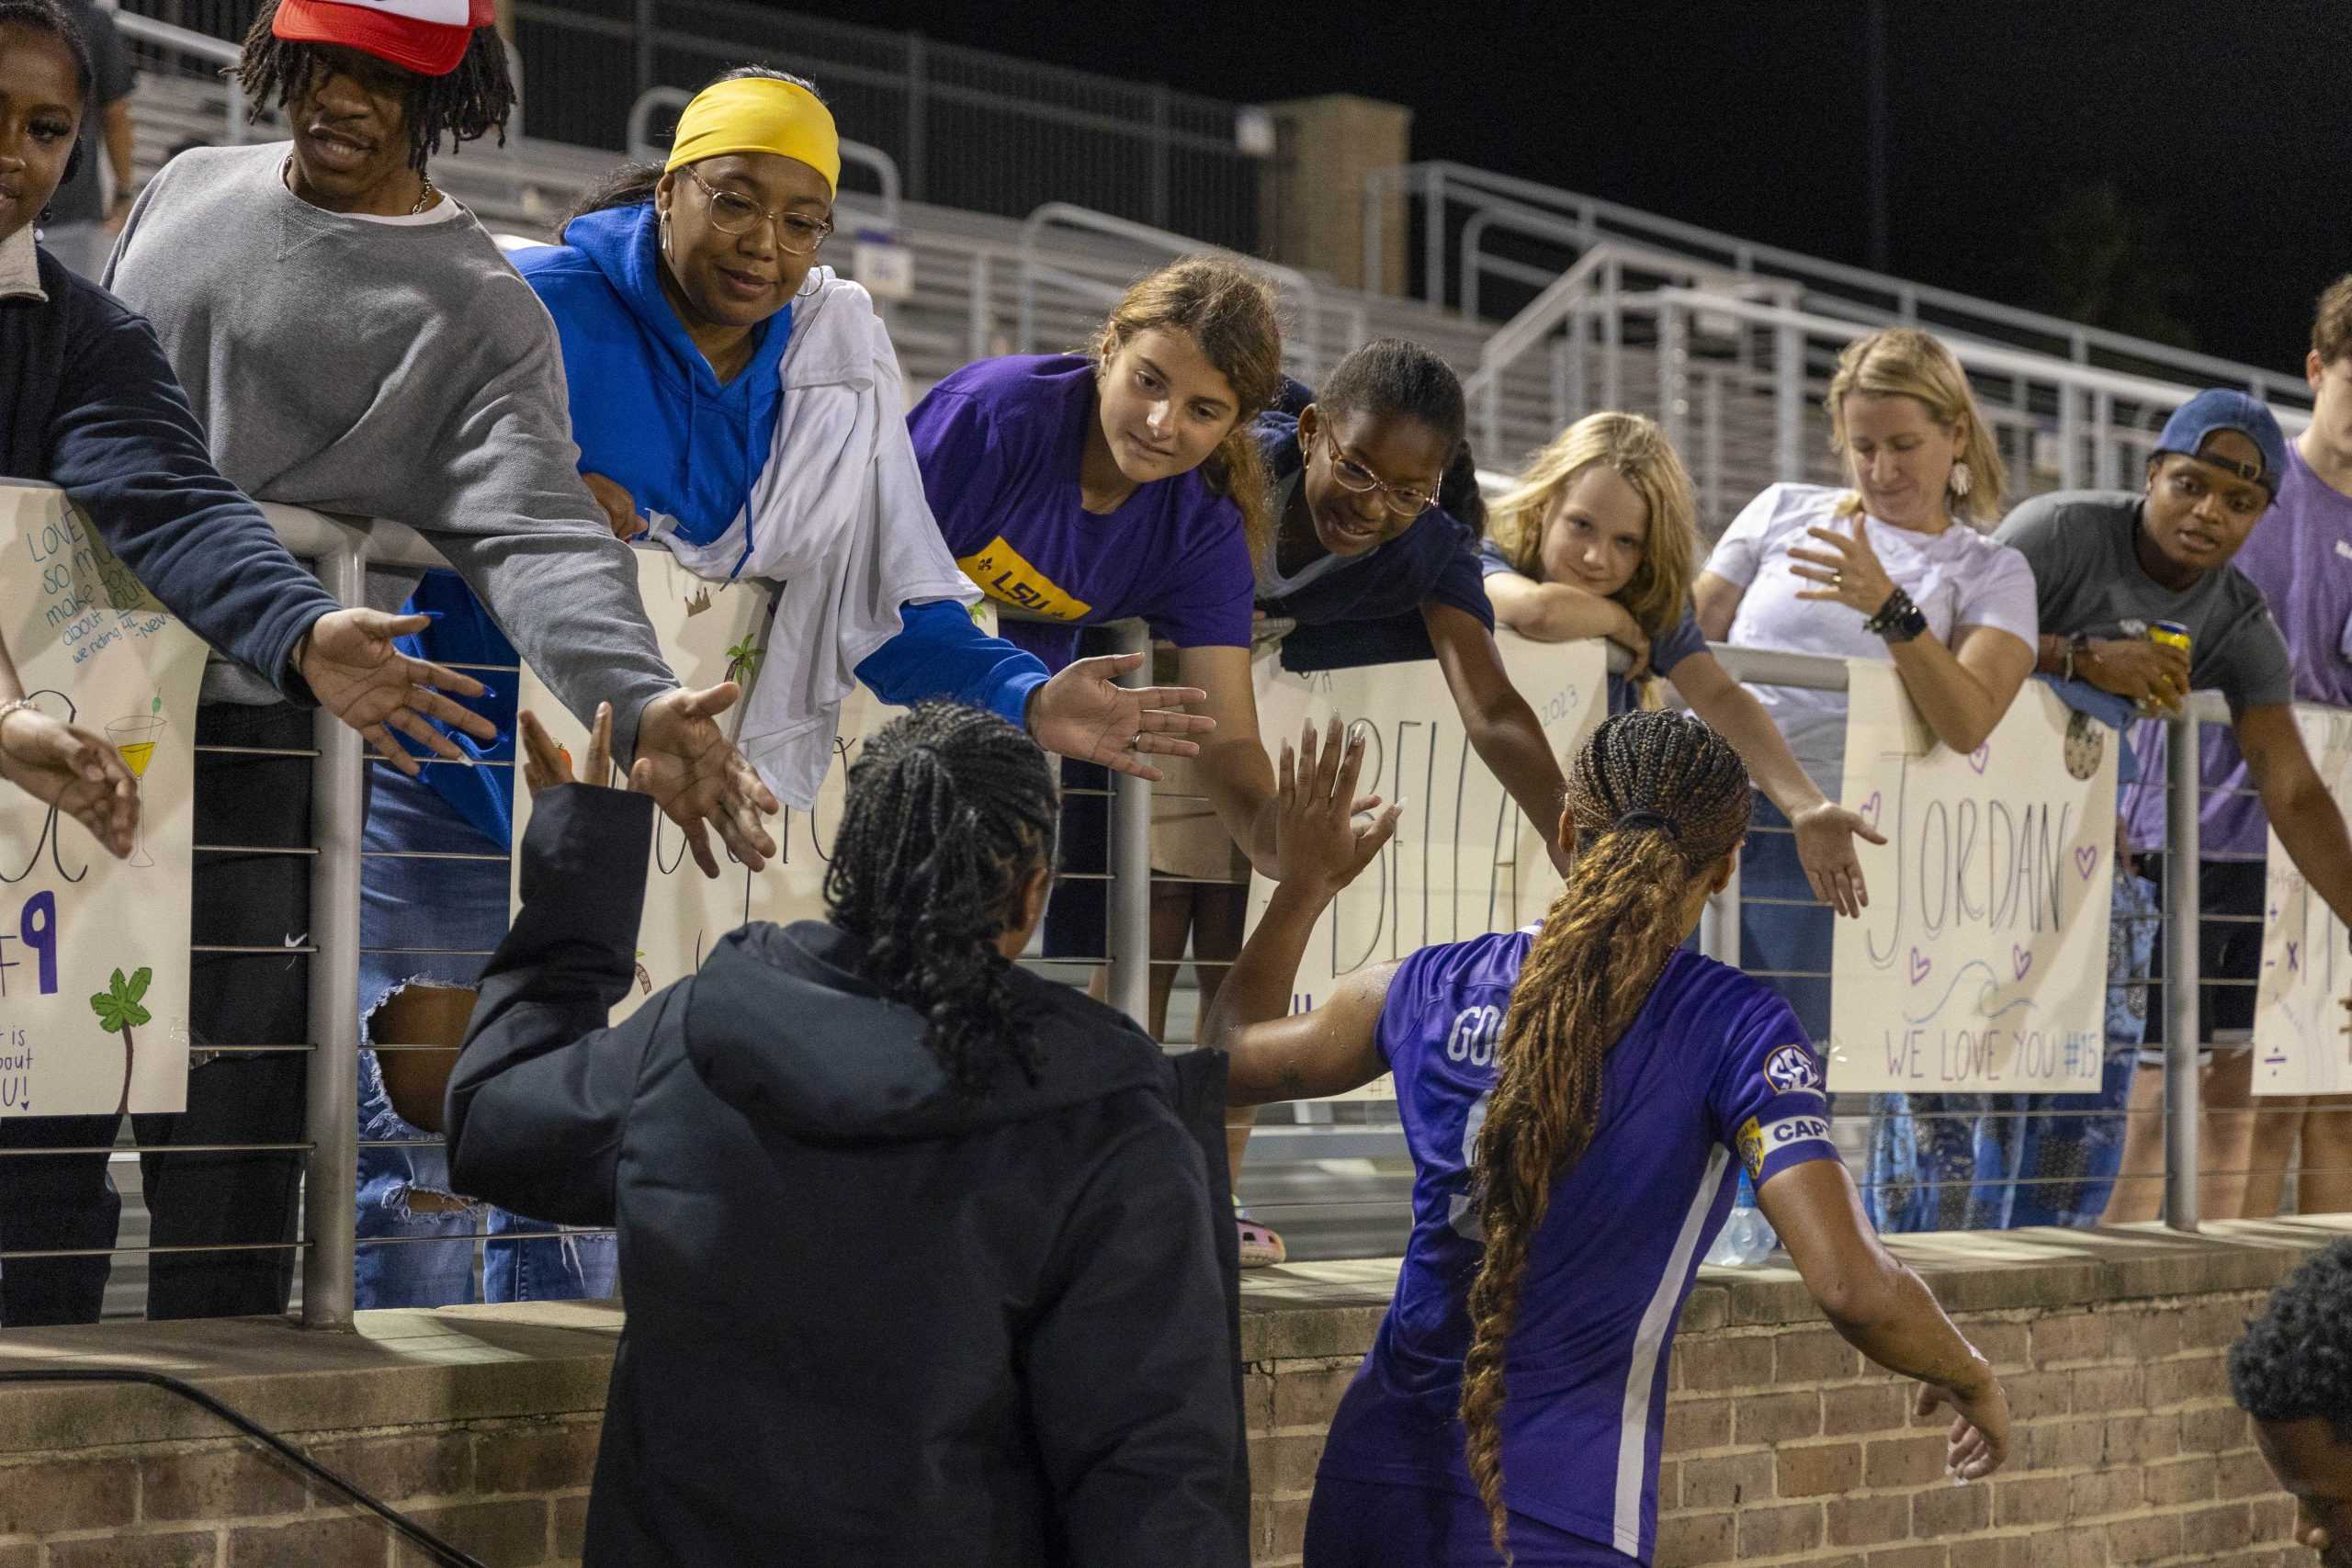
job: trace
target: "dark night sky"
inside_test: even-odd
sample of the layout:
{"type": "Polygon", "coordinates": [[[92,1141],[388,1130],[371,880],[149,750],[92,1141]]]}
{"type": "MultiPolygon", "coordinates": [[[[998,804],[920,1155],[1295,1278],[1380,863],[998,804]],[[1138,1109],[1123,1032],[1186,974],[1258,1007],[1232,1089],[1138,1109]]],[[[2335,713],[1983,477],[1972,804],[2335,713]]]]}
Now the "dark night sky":
{"type": "MultiPolygon", "coordinates": [[[[2300,367],[2314,294],[2352,262],[2352,7],[2344,0],[1888,0],[1892,267],[1899,276],[2032,305],[2041,219],[2064,189],[2107,180],[2166,238],[2159,259],[2177,278],[2168,302],[2205,351],[2281,369],[2300,367]]],[[[942,0],[870,0],[827,15],[1246,102],[1346,90],[1404,103],[1415,109],[1414,155],[1453,159],[1646,208],[1764,242],[1860,265],[1869,258],[1861,0],[1733,4],[1340,6],[1311,0],[1280,6],[966,5],[942,0]]]]}

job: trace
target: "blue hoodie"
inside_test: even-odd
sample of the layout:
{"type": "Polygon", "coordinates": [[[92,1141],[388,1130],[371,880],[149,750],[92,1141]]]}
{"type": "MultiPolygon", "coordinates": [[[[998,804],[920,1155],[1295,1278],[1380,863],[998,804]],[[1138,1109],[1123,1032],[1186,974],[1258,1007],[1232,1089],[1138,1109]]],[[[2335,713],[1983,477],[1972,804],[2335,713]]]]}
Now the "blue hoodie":
{"type": "MultiPolygon", "coordinates": [[[[654,209],[650,202],[583,215],[567,225],[564,245],[524,249],[509,257],[548,308],[559,333],[581,471],[599,473],[625,488],[640,509],[674,516],[688,541],[706,544],[722,533],[743,508],[772,448],[782,398],[777,368],[793,328],[789,306],[757,329],[752,357],[743,371],[723,384],[695,345],[660,288],[654,209]]],[[[902,705],[939,697],[987,708],[1024,728],[1027,698],[1048,676],[1042,663],[1007,641],[984,636],[959,603],[933,601],[901,606],[902,631],[856,667],[857,677],[887,703],[902,705]]],[[[415,656],[495,664],[519,658],[485,615],[468,615],[442,595],[413,602],[446,617],[414,641],[415,656]]],[[[485,834],[503,843],[508,836],[503,815],[470,770],[435,767],[426,775],[485,834]]],[[[497,748],[511,750],[512,734],[503,727],[497,748]]]]}

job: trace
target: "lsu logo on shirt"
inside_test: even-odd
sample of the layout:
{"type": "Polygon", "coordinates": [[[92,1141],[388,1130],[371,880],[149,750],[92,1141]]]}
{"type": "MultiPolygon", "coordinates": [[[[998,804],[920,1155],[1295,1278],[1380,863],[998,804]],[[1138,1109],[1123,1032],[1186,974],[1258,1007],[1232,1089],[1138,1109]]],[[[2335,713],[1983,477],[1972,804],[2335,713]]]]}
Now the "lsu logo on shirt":
{"type": "Polygon", "coordinates": [[[1065,621],[1080,621],[1093,606],[1066,592],[999,536],[979,550],[956,561],[959,568],[989,597],[1036,615],[1065,621]]]}
{"type": "Polygon", "coordinates": [[[1790,1044],[1776,1049],[1764,1064],[1763,1074],[1770,1087],[1778,1093],[1819,1091],[1823,1081],[1821,1072],[1812,1051],[1804,1044],[1790,1044]]]}
{"type": "Polygon", "coordinates": [[[1738,1130],[1736,1140],[1740,1156],[1749,1174],[1751,1181],[1759,1177],[1766,1154],[1763,1135],[1758,1118],[1750,1117],[1738,1130]]]}

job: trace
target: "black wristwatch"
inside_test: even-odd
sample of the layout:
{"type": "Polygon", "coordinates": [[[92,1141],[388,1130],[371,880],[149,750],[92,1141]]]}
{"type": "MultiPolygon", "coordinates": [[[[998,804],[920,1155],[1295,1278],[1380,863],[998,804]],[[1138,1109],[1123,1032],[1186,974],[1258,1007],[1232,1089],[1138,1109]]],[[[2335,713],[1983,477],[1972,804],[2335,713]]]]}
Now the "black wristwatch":
{"type": "Polygon", "coordinates": [[[1928,630],[1928,623],[1924,612],[1918,609],[1905,591],[1896,586],[1875,615],[1866,621],[1864,629],[1892,644],[1911,641],[1928,630]]]}

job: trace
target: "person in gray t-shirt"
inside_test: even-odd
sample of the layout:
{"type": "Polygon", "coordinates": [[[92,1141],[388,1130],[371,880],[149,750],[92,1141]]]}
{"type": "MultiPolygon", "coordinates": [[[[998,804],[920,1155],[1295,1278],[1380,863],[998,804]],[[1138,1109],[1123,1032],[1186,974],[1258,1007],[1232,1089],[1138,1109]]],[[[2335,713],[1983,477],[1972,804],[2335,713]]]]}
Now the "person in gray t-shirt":
{"type": "MultiPolygon", "coordinates": [[[[2275,501],[2287,463],[2285,436],[2267,407],[2243,393],[2216,389],[2199,393],[2172,414],[2149,461],[2143,492],[2066,492],[2035,498],[2013,511],[1996,536],[2023,553],[2035,572],[2041,626],[2038,670],[2088,682],[2154,709],[2172,708],[2193,688],[2218,688],[2229,703],[2234,734],[2271,824],[2297,867],[2339,918],[2352,924],[2352,835],[2309,757],[2293,715],[2291,670],[2286,644],[2258,589],[2229,562],[2275,501]],[[2178,623],[2190,635],[2189,651],[2150,640],[2146,629],[2159,620],[2178,623]]],[[[2161,1168],[2160,1070],[2143,1066],[2133,1088],[2123,1168],[2107,1220],[2153,1217],[2154,1183],[2144,1179],[2161,1168]]],[[[2251,1127],[2221,1129],[2205,1143],[2208,1172],[2245,1170],[2251,1127]]],[[[2215,1085],[2217,1102],[2231,1086],[2215,1085]]]]}

